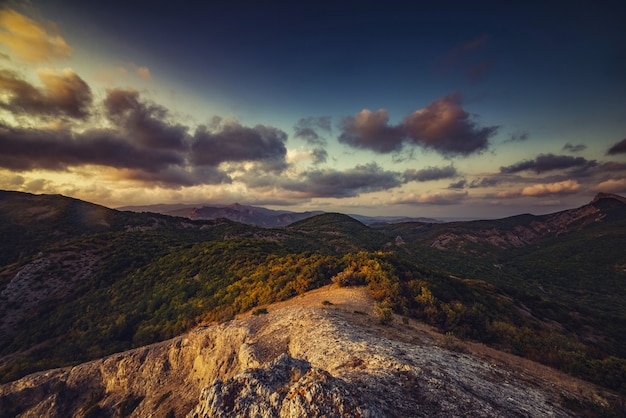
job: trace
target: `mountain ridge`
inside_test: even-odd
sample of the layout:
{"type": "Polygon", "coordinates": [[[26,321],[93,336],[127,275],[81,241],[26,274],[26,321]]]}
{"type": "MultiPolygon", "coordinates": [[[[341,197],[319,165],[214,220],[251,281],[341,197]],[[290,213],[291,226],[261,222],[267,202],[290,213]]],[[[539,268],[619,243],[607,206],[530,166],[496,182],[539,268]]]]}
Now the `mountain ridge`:
{"type": "MultiPolygon", "coordinates": [[[[266,227],[282,227],[307,218],[325,213],[324,211],[314,211],[296,212],[284,210],[274,210],[262,207],[234,203],[226,205],[210,206],[206,204],[162,204],[139,206],[128,206],[118,207],[116,210],[138,212],[154,212],[167,215],[184,217],[194,220],[202,220],[224,218],[251,225],[266,227]]],[[[423,217],[393,216],[369,216],[353,214],[347,214],[365,224],[386,223],[413,221],[419,221],[437,223],[442,221],[435,219],[423,217]]]]}
{"type": "Polygon", "coordinates": [[[617,195],[600,193],[589,203],[580,207],[543,215],[521,214],[499,219],[453,222],[437,225],[422,223],[416,223],[412,228],[405,223],[400,223],[389,226],[379,226],[379,230],[391,232],[395,231],[399,233],[406,226],[405,230],[412,231],[414,236],[424,243],[428,241],[430,246],[443,250],[452,248],[461,249],[473,244],[485,244],[500,248],[523,247],[534,243],[548,236],[557,236],[575,229],[584,227],[595,222],[600,222],[605,216],[612,216],[622,220],[626,215],[626,198],[617,195]],[[602,204],[608,201],[608,205],[602,204]]]}

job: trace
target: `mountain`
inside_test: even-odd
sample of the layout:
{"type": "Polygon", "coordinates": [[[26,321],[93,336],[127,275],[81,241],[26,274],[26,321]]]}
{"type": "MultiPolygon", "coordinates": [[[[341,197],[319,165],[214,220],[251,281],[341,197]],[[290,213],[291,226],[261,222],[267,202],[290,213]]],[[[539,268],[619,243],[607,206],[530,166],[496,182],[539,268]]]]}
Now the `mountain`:
{"type": "Polygon", "coordinates": [[[538,216],[528,214],[520,215],[502,219],[455,222],[436,224],[428,222],[397,223],[377,228],[385,232],[403,234],[403,238],[444,250],[452,249],[473,252],[482,246],[487,246],[491,251],[494,247],[502,249],[524,247],[550,237],[557,237],[562,234],[583,229],[596,223],[625,220],[626,216],[626,199],[620,196],[602,193],[597,195],[592,202],[579,208],[567,210],[551,214],[538,216]]]}
{"type": "MultiPolygon", "coordinates": [[[[286,211],[278,211],[255,206],[242,205],[235,203],[226,206],[161,204],[142,206],[128,206],[117,208],[122,211],[143,212],[152,212],[198,220],[216,219],[223,218],[250,225],[266,227],[281,227],[325,212],[319,211],[296,212],[286,211]]],[[[414,221],[436,223],[441,221],[429,218],[415,218],[400,216],[369,216],[350,214],[350,216],[367,225],[414,221]]]]}
{"type": "Polygon", "coordinates": [[[299,300],[267,306],[267,314],[253,315],[249,312],[225,324],[198,327],[194,331],[163,342],[121,353],[73,367],[38,373],[0,387],[0,415],[61,417],[74,416],[170,416],[194,418],[243,416],[260,417],[367,417],[532,416],[568,417],[613,412],[608,406],[618,401],[615,396],[587,383],[539,365],[474,344],[442,336],[420,323],[405,317],[395,316],[391,324],[383,325],[376,320],[373,300],[364,288],[327,287],[305,294],[299,300]]]}
{"type": "Polygon", "coordinates": [[[276,227],[285,226],[302,219],[322,213],[321,211],[313,212],[301,212],[277,211],[260,207],[243,205],[235,203],[230,205],[224,206],[188,205],[163,205],[131,206],[121,207],[117,209],[124,211],[143,212],[154,212],[168,215],[188,218],[194,220],[210,220],[223,218],[250,225],[266,227],[276,227]]]}
{"type": "MultiPolygon", "coordinates": [[[[586,206],[545,216],[522,215],[499,220],[432,224],[414,222],[368,226],[347,215],[331,213],[318,214],[279,228],[251,226],[226,219],[205,220],[113,210],[67,197],[6,192],[0,193],[0,376],[0,410],[39,416],[50,408],[61,416],[146,415],[147,407],[181,416],[195,410],[200,417],[208,414],[206,404],[221,405],[218,416],[227,416],[251,398],[259,405],[260,392],[273,399],[271,417],[306,405],[288,393],[306,393],[305,399],[340,397],[344,409],[356,402],[384,415],[391,409],[374,400],[388,396],[372,387],[407,385],[423,397],[409,399],[403,391],[390,395],[387,405],[421,405],[417,416],[431,416],[443,404],[459,415],[466,404],[470,414],[490,403],[488,416],[503,415],[506,403],[485,396],[503,377],[477,365],[473,350],[479,346],[496,356],[523,356],[523,369],[509,369],[508,382],[517,374],[530,375],[537,362],[597,385],[597,400],[571,392],[562,385],[548,391],[537,378],[518,387],[538,391],[539,405],[557,416],[619,416],[619,396],[626,395],[626,308],[625,270],[626,223],[624,198],[614,195],[599,195],[586,206]],[[354,286],[371,297],[371,304],[351,308],[329,296],[314,311],[301,311],[291,319],[316,318],[302,329],[308,336],[327,326],[335,330],[316,353],[310,344],[305,350],[297,331],[272,315],[274,302],[299,304],[308,292],[332,285],[341,289],[354,286]],[[206,330],[209,334],[200,345],[203,358],[180,353],[188,342],[206,330]],[[366,356],[346,360],[330,348],[335,344],[350,352],[372,348],[366,356]],[[446,363],[472,365],[474,380],[446,369],[446,363]],[[425,343],[422,338],[472,352],[446,354],[425,343]],[[217,349],[236,334],[246,337],[229,352],[217,349]],[[415,363],[428,350],[439,353],[442,362],[415,363]],[[185,385],[175,397],[177,384],[165,382],[178,369],[185,385]],[[268,354],[256,364],[245,361],[248,351],[268,354]],[[157,346],[169,353],[154,363],[147,360],[157,346]],[[404,321],[413,327],[432,327],[430,334],[414,334],[404,321]],[[274,331],[273,318],[290,340],[282,346],[282,334],[274,331]],[[231,321],[245,312],[258,314],[241,323],[231,321]],[[294,378],[286,382],[277,378],[281,369],[294,378]],[[158,377],[171,394],[159,390],[153,376],[158,377]],[[224,371],[202,376],[207,367],[224,371]],[[409,373],[394,368],[396,364],[407,364],[409,373]],[[447,236],[451,238],[446,245],[432,245],[447,236]],[[320,316],[334,318],[330,326],[320,316]]],[[[517,389],[505,399],[528,399],[517,389]]],[[[521,416],[528,400],[510,410],[521,416]]]]}
{"type": "Polygon", "coordinates": [[[478,277],[500,286],[514,287],[540,298],[550,297],[580,309],[597,309],[607,312],[619,313],[620,318],[626,318],[621,305],[626,291],[619,283],[626,277],[626,199],[617,195],[600,193],[588,204],[581,207],[541,216],[521,215],[498,220],[457,222],[440,224],[409,223],[378,226],[374,228],[390,236],[400,236],[408,249],[422,255],[419,262],[431,268],[444,270],[459,276],[478,277]]]}

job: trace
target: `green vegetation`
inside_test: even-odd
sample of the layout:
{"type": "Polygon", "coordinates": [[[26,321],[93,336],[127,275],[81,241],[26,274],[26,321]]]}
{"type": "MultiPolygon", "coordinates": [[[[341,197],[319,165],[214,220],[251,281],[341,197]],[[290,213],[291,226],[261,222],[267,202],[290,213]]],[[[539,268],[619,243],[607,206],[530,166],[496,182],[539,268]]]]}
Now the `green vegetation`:
{"type": "MultiPolygon", "coordinates": [[[[22,319],[14,333],[0,336],[0,356],[15,355],[14,360],[0,369],[0,383],[9,381],[34,371],[73,364],[173,337],[201,323],[225,321],[242,312],[267,313],[265,306],[331,283],[341,286],[367,286],[376,301],[375,319],[388,324],[396,312],[431,324],[446,334],[450,347],[458,346],[457,339],[474,340],[537,361],[626,394],[626,266],[626,217],[615,216],[606,222],[589,223],[557,236],[546,236],[524,247],[503,249],[477,240],[446,251],[431,247],[432,240],[446,231],[473,233],[496,227],[509,232],[518,225],[529,225],[536,218],[528,215],[497,221],[434,225],[414,223],[368,228],[346,215],[330,214],[312,217],[281,229],[262,229],[224,220],[198,222],[152,214],[134,214],[114,211],[59,196],[48,196],[36,206],[30,196],[17,196],[35,206],[27,212],[9,195],[0,193],[0,233],[8,238],[0,243],[0,293],[22,268],[38,260],[52,260],[32,282],[42,286],[50,279],[70,283],[68,291],[60,297],[44,299],[22,319]],[[81,280],[73,280],[84,258],[91,260],[89,273],[81,280]],[[396,247],[393,240],[400,234],[405,244],[396,247]]],[[[119,415],[132,413],[139,400],[130,398],[120,405],[119,415]]],[[[0,315],[19,307],[5,295],[0,301],[0,315]]],[[[95,401],[92,414],[100,412],[95,401]]]]}
{"type": "Polygon", "coordinates": [[[374,307],[374,314],[378,319],[381,324],[385,325],[390,324],[393,320],[393,311],[391,307],[388,302],[385,301],[381,302],[377,302],[374,307]]]}

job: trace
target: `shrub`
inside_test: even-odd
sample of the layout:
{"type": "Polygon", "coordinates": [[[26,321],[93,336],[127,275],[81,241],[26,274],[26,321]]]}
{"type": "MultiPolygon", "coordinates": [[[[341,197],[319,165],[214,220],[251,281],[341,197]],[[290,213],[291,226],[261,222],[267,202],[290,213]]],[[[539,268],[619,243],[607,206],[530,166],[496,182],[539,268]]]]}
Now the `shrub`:
{"type": "Polygon", "coordinates": [[[377,318],[381,324],[390,324],[393,320],[393,311],[390,305],[387,301],[383,301],[375,304],[374,309],[374,313],[377,318]]]}
{"type": "Polygon", "coordinates": [[[263,314],[267,314],[268,312],[269,311],[265,308],[257,308],[259,309],[255,309],[252,313],[253,316],[257,316],[263,314]]]}

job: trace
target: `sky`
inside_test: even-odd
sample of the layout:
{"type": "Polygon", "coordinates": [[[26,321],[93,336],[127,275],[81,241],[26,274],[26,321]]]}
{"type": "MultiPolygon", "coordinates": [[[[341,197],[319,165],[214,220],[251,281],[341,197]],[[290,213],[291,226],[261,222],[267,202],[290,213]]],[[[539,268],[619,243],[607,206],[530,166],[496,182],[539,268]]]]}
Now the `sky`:
{"type": "Polygon", "coordinates": [[[483,1],[357,1],[276,2],[224,1],[196,2],[146,1],[7,0],[0,5],[0,189],[61,194],[112,207],[163,203],[246,204],[293,211],[318,210],[358,214],[447,218],[497,218],[524,213],[543,214],[584,205],[599,192],[626,194],[626,4],[622,1],[579,2],[483,1]]]}

